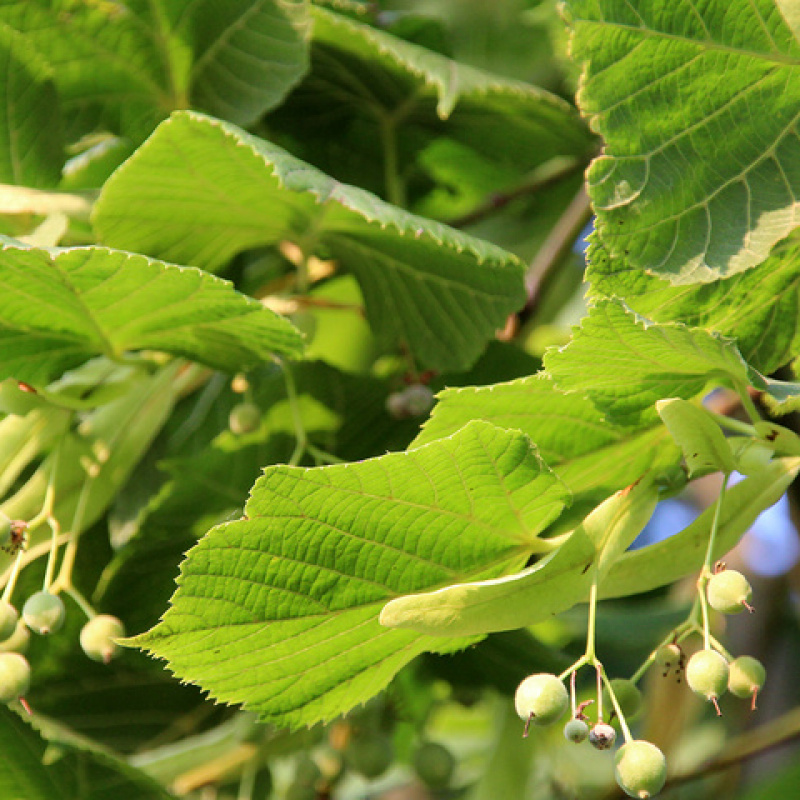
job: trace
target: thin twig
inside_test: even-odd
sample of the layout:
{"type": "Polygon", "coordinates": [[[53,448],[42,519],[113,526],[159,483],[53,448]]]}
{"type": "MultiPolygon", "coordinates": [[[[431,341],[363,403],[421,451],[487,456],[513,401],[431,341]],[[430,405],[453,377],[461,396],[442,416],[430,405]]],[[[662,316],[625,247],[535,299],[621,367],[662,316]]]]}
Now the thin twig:
{"type": "Polygon", "coordinates": [[[535,171],[528,179],[506,191],[494,193],[471,211],[453,219],[447,223],[452,227],[459,228],[467,226],[486,219],[505,207],[514,200],[523,196],[535,194],[585,169],[585,162],[577,159],[567,159],[548,169],[542,168],[535,171]]]}
{"type": "Polygon", "coordinates": [[[584,186],[582,186],[552,229],[531,263],[525,280],[528,297],[526,312],[530,313],[535,306],[541,293],[542,288],[551,272],[559,265],[565,256],[572,248],[578,236],[592,217],[590,201],[584,186]]]}

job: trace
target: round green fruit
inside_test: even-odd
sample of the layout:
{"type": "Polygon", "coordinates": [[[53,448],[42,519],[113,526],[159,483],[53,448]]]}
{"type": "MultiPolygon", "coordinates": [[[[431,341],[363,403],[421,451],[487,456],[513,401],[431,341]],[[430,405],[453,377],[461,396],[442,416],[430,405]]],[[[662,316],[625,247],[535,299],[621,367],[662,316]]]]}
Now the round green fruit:
{"type": "Polygon", "coordinates": [[[121,648],[114,640],[124,637],[125,633],[123,624],[117,617],[105,614],[101,614],[94,617],[85,624],[80,633],[80,645],[89,658],[108,664],[117,655],[121,648]]]}
{"type": "MultiPolygon", "coordinates": [[[[635,684],[631,680],[620,678],[616,678],[611,681],[611,686],[619,704],[623,715],[626,720],[634,718],[641,708],[642,702],[642,693],[635,684]]],[[[603,708],[610,711],[614,709],[607,686],[603,692],[603,708]]]]}
{"type": "Polygon", "coordinates": [[[345,751],[345,761],[351,769],[368,779],[375,779],[384,773],[389,767],[394,759],[394,750],[391,742],[388,737],[379,734],[357,736],[350,740],[345,751]]]}
{"type": "Polygon", "coordinates": [[[448,748],[438,743],[428,742],[419,746],[413,755],[413,764],[415,772],[426,785],[433,789],[445,789],[449,784],[456,766],[455,758],[448,748]]]}
{"type": "Polygon", "coordinates": [[[708,601],[712,608],[724,614],[736,614],[746,610],[753,611],[750,601],[752,597],[752,589],[748,581],[743,574],[735,570],[725,570],[714,575],[709,579],[707,587],[707,595],[708,601]]]}
{"type": "Polygon", "coordinates": [[[679,669],[683,662],[683,652],[680,646],[674,642],[661,646],[656,650],[655,657],[655,663],[664,669],[665,676],[671,669],[679,669]]]}
{"type": "Polygon", "coordinates": [[[589,741],[592,746],[599,750],[608,750],[613,746],[616,739],[616,732],[612,726],[606,723],[599,722],[589,731],[589,741]]]}
{"type": "Polygon", "coordinates": [[[741,656],[732,661],[729,666],[728,690],[735,696],[741,698],[754,698],[763,686],[766,678],[766,670],[760,661],[750,656],[741,656]]]}
{"type": "Polygon", "coordinates": [[[729,674],[729,668],[727,660],[717,651],[709,649],[696,652],[689,660],[686,667],[686,677],[687,683],[692,690],[714,704],[718,711],[717,700],[727,689],[729,674]]]}
{"type": "Polygon", "coordinates": [[[28,690],[30,683],[30,667],[26,658],[18,653],[12,652],[2,652],[0,656],[0,702],[7,703],[14,701],[23,696],[28,690]]]}
{"type": "Polygon", "coordinates": [[[556,722],[566,711],[569,701],[567,690],[562,681],[552,674],[540,673],[528,676],[518,686],[515,696],[515,706],[518,716],[527,722],[531,721],[537,725],[547,725],[556,722]]]}
{"type": "Polygon", "coordinates": [[[573,718],[566,723],[564,729],[564,736],[569,741],[578,744],[586,740],[589,733],[589,725],[582,719],[573,718]]]}
{"type": "Polygon", "coordinates": [[[232,409],[229,416],[229,428],[234,435],[242,435],[254,432],[258,429],[261,423],[261,410],[257,405],[247,402],[237,404],[232,409]]]}
{"type": "Polygon", "coordinates": [[[23,607],[22,617],[27,626],[34,632],[44,635],[56,632],[63,626],[65,615],[65,608],[62,600],[58,596],[44,590],[35,593],[28,598],[23,607]]]}
{"type": "Polygon", "coordinates": [[[652,743],[642,740],[633,740],[622,746],[615,755],[615,777],[618,784],[628,796],[642,800],[655,796],[663,787],[666,779],[666,760],[660,749],[652,743]]]}
{"type": "Polygon", "coordinates": [[[18,613],[15,607],[5,600],[0,600],[0,642],[6,641],[15,633],[19,617],[18,613]]]}

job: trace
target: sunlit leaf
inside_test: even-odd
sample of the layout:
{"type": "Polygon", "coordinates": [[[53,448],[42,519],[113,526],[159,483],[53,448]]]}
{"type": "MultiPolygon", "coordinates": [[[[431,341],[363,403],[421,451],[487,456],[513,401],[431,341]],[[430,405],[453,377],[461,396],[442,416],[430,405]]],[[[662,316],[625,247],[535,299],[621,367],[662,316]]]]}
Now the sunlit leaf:
{"type": "Polygon", "coordinates": [[[584,69],[577,101],[595,131],[602,135],[607,146],[588,172],[589,192],[598,215],[597,228],[612,257],[625,257],[631,265],[681,284],[712,281],[747,270],[765,260],[774,244],[800,223],[800,163],[797,158],[798,114],[800,103],[800,42],[772,0],[730,0],[724,3],[698,3],[669,0],[570,0],[565,4],[572,31],[571,54],[584,69]]]}
{"type": "Polygon", "coordinates": [[[275,721],[295,726],[332,718],[380,691],[401,666],[424,650],[459,649],[471,639],[436,640],[380,627],[378,612],[391,597],[471,578],[481,579],[520,567],[537,546],[537,534],[560,513],[568,497],[566,489],[539,461],[525,436],[475,422],[459,434],[424,447],[357,463],[305,470],[279,466],[268,468],[253,489],[243,519],[216,527],[190,552],[181,569],[178,589],[161,623],[134,643],[166,659],[174,673],[203,687],[219,700],[240,703],[275,721]]]}
{"type": "Polygon", "coordinates": [[[100,353],[116,359],[131,350],[154,349],[185,356],[227,371],[251,368],[278,354],[297,354],[302,348],[301,334],[286,320],[250,298],[236,293],[230,283],[196,269],[173,266],[141,256],[100,247],[66,248],[53,251],[26,247],[2,236],[0,272],[0,377],[11,377],[34,384],[45,384],[67,370],[100,353]]]}

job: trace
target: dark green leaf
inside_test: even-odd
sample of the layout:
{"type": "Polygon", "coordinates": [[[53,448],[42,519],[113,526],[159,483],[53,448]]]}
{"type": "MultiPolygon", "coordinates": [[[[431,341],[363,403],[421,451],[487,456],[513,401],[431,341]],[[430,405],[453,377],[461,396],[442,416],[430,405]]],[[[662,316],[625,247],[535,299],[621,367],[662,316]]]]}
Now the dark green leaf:
{"type": "Polygon", "coordinates": [[[148,142],[108,181],[95,207],[95,223],[105,241],[127,249],[144,251],[182,262],[217,269],[238,251],[257,245],[310,238],[358,278],[364,297],[369,321],[384,346],[404,343],[424,366],[441,369],[464,369],[476,360],[487,341],[524,302],[521,265],[515,257],[497,247],[389,205],[361,189],[340,184],[272,144],[249,135],[234,126],[197,114],[180,112],[160,126],[148,142]]]}
{"type": "Polygon", "coordinates": [[[0,182],[33,187],[49,187],[57,184],[64,158],[58,100],[50,67],[34,49],[26,37],[0,22],[0,182]]]}
{"type": "Polygon", "coordinates": [[[144,774],[110,753],[81,740],[68,736],[62,737],[57,727],[43,720],[34,719],[33,727],[8,708],[2,707],[0,711],[0,739],[2,743],[3,759],[0,769],[0,795],[11,800],[105,800],[110,796],[123,800],[168,800],[173,796],[144,774]],[[58,757],[49,763],[54,743],[58,757]],[[46,739],[37,729],[43,729],[46,739]]]}
{"type": "Polygon", "coordinates": [[[218,116],[244,126],[252,125],[264,112],[278,104],[307,68],[308,50],[306,31],[310,23],[307,3],[287,3],[276,0],[227,0],[223,3],[206,0],[194,5],[175,34],[187,32],[192,43],[195,57],[190,74],[190,96],[194,104],[218,116]]]}
{"type": "Polygon", "coordinates": [[[341,180],[359,184],[397,203],[396,193],[412,195],[421,171],[433,176],[433,169],[423,162],[436,156],[421,157],[428,147],[462,152],[462,159],[451,159],[451,176],[473,183],[472,168],[479,162],[491,191],[518,181],[522,175],[559,155],[586,158],[593,147],[592,137],[582,124],[573,107],[560,98],[529,83],[492,74],[454,60],[332,10],[314,6],[310,73],[281,107],[266,119],[270,130],[287,137],[295,154],[341,180]],[[397,172],[387,176],[375,163],[397,172]]]}

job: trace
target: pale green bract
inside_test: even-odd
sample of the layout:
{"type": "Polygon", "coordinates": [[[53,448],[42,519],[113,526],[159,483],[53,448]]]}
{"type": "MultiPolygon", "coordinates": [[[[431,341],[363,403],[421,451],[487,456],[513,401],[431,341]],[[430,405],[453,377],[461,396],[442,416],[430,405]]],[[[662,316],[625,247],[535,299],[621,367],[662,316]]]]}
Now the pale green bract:
{"type": "Polygon", "coordinates": [[[691,478],[718,470],[729,475],[735,468],[734,456],[730,445],[723,434],[718,424],[705,409],[679,398],[673,398],[656,402],[656,410],[676,442],[681,447],[691,478]]]}

